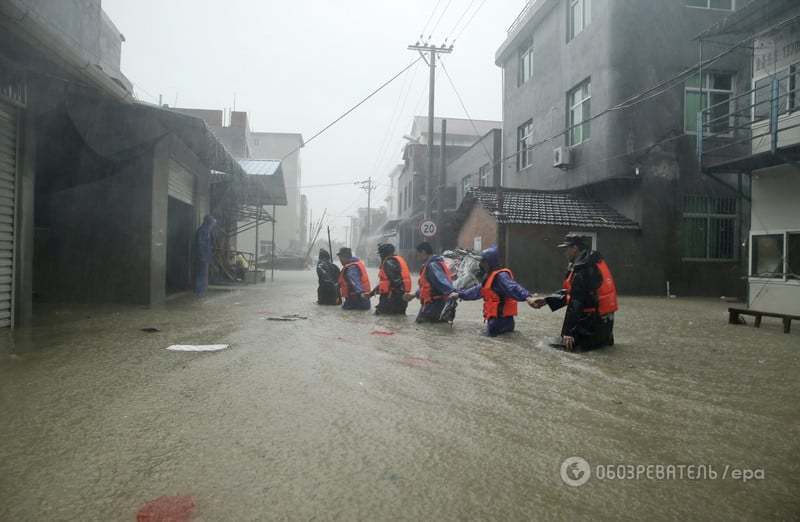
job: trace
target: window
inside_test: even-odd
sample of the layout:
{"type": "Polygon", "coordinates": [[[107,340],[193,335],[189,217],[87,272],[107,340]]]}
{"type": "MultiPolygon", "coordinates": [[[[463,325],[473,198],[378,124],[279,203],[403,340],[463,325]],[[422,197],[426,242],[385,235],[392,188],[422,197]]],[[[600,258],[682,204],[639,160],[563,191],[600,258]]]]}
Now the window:
{"type": "Polygon", "coordinates": [[[796,64],[754,82],[753,106],[753,121],[765,120],[769,119],[773,97],[772,87],[773,79],[777,80],[778,86],[778,114],[781,115],[798,110],[800,102],[795,94],[799,84],[800,64],[796,64]]]}
{"type": "Polygon", "coordinates": [[[464,197],[472,186],[472,177],[471,175],[467,175],[462,179],[461,184],[461,194],[462,198],[464,197]]]}
{"type": "Polygon", "coordinates": [[[751,276],[763,278],[783,278],[784,268],[784,239],[783,234],[775,234],[773,235],[753,235],[752,241],[751,276]]]}
{"type": "Polygon", "coordinates": [[[711,106],[710,114],[706,114],[704,133],[729,134],[733,127],[730,116],[732,109],[733,87],[733,75],[729,73],[711,72],[703,74],[702,90],[698,74],[686,81],[685,98],[685,117],[684,128],[687,133],[697,133],[697,114],[711,106]]]}
{"type": "Polygon", "coordinates": [[[568,41],[570,41],[587,27],[591,20],[591,0],[567,0],[569,8],[568,11],[568,41]]]}
{"type": "Polygon", "coordinates": [[[569,145],[574,146],[578,145],[590,139],[590,125],[591,105],[590,80],[586,80],[568,94],[569,118],[569,145]]]}
{"type": "Polygon", "coordinates": [[[533,127],[532,120],[529,120],[519,127],[517,133],[517,170],[520,171],[528,167],[532,161],[532,150],[530,150],[532,143],[532,137],[533,127]]]}
{"type": "Polygon", "coordinates": [[[684,195],[683,218],[681,230],[682,244],[682,255],[684,259],[697,260],[732,260],[736,258],[737,231],[737,198],[722,198],[700,195],[684,195]]]}
{"type": "Polygon", "coordinates": [[[751,277],[790,280],[800,280],[800,231],[768,234],[756,234],[752,235],[751,277]]]}
{"type": "Polygon", "coordinates": [[[800,279],[800,232],[793,233],[787,233],[787,238],[786,242],[787,246],[786,271],[786,278],[796,280],[800,279]]]}
{"type": "Polygon", "coordinates": [[[708,9],[733,10],[735,6],[735,0],[686,0],[686,5],[689,7],[708,9]]]}
{"type": "Polygon", "coordinates": [[[532,78],[533,66],[533,42],[531,38],[520,48],[518,59],[518,86],[522,85],[532,78]]]}
{"type": "Polygon", "coordinates": [[[487,163],[479,169],[478,175],[479,187],[488,187],[493,186],[492,174],[493,172],[492,165],[487,163]]]}

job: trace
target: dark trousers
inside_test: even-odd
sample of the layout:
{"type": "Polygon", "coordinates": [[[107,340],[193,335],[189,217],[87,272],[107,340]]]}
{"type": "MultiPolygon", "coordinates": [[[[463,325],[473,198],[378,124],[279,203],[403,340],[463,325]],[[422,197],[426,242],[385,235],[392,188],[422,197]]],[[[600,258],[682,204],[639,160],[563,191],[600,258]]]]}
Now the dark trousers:
{"type": "Polygon", "coordinates": [[[515,321],[513,316],[511,317],[500,317],[487,320],[487,336],[493,337],[508,333],[513,332],[515,328],[515,321]]]}
{"type": "Polygon", "coordinates": [[[378,304],[375,311],[376,315],[405,315],[408,304],[403,298],[403,293],[392,293],[390,294],[384,294],[380,295],[378,304]]]}
{"type": "Polygon", "coordinates": [[[199,297],[205,297],[208,286],[209,266],[209,262],[199,260],[196,264],[195,285],[195,294],[199,297]]]}

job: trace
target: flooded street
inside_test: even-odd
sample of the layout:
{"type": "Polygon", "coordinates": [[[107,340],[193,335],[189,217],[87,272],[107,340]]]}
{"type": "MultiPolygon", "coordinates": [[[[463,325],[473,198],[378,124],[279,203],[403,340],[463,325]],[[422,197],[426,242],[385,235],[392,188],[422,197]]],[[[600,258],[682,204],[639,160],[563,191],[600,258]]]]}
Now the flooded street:
{"type": "Polygon", "coordinates": [[[521,307],[517,333],[496,340],[481,336],[480,303],[461,303],[455,326],[416,326],[412,318],[386,318],[314,305],[316,280],[312,272],[281,272],[274,284],[215,292],[203,303],[180,297],[160,309],[78,309],[51,316],[51,323],[4,339],[0,364],[0,520],[134,520],[140,506],[163,495],[190,495],[196,498],[195,521],[289,520],[644,519],[740,520],[795,519],[800,515],[800,325],[784,336],[780,323],[766,320],[761,329],[727,325],[726,303],[714,300],[622,298],[614,348],[586,354],[563,353],[543,345],[542,338],[558,332],[562,315],[521,307]],[[563,460],[576,455],[595,465],[707,465],[720,475],[716,479],[602,480],[596,476],[580,487],[566,486],[559,473],[563,460]],[[217,353],[172,353],[167,345],[230,343],[230,349],[217,353]],[[721,476],[726,469],[762,470],[763,477],[746,481],[721,476]],[[297,313],[308,318],[291,322],[266,321],[264,317],[297,313]]]}

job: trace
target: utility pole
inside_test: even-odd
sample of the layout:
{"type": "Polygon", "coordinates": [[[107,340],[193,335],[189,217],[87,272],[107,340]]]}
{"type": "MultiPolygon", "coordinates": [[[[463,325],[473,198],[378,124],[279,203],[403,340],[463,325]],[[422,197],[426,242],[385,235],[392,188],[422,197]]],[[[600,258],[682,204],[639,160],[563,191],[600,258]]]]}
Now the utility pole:
{"type": "Polygon", "coordinates": [[[435,96],[436,60],[438,54],[450,54],[453,50],[453,45],[448,46],[444,45],[438,47],[427,42],[423,44],[419,41],[414,44],[407,47],[409,50],[418,51],[426,61],[430,69],[429,92],[428,123],[428,170],[425,182],[425,211],[424,216],[426,220],[431,219],[432,207],[432,193],[434,170],[434,156],[433,152],[434,142],[434,118],[435,96]],[[424,53],[429,53],[428,58],[424,53]]]}
{"type": "Polygon", "coordinates": [[[441,162],[439,180],[437,187],[437,210],[436,219],[438,227],[436,237],[437,250],[441,250],[443,246],[441,239],[443,230],[444,212],[444,201],[446,182],[446,149],[447,127],[447,120],[443,118],[441,122],[441,139],[440,152],[441,162]]]}
{"type": "Polygon", "coordinates": [[[271,257],[271,274],[270,278],[271,282],[274,282],[274,277],[276,258],[275,260],[276,237],[276,227],[275,229],[276,222],[275,218],[276,210],[276,205],[273,204],[272,209],[272,234],[271,257]]]}
{"type": "Polygon", "coordinates": [[[355,183],[360,186],[361,189],[367,192],[368,198],[367,212],[365,234],[368,238],[371,231],[371,193],[378,187],[373,183],[371,175],[367,180],[360,182],[355,183]]]}

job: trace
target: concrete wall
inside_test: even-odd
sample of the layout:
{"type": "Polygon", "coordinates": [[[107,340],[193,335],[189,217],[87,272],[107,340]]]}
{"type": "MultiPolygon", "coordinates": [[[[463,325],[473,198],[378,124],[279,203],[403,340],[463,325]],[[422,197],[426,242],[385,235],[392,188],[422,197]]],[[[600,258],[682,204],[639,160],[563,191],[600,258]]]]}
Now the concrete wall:
{"type": "MultiPolygon", "coordinates": [[[[282,167],[287,198],[287,205],[276,208],[276,249],[280,251],[292,249],[303,250],[305,246],[301,240],[304,234],[301,213],[301,202],[302,168],[300,151],[298,150],[282,160],[282,167]]],[[[281,159],[302,144],[302,136],[298,134],[279,133],[250,132],[249,141],[251,159],[281,159]]],[[[251,250],[255,240],[255,229],[240,235],[237,242],[242,250],[251,250]]],[[[271,224],[261,225],[260,238],[271,240],[271,224]]]]}
{"type": "MultiPolygon", "coordinates": [[[[756,171],[752,175],[752,234],[781,234],[785,232],[800,232],[800,213],[798,209],[798,194],[800,194],[800,169],[789,165],[756,171]]],[[[749,277],[749,303],[751,308],[764,311],[800,315],[800,280],[792,280],[757,278],[749,277]]]]}
{"type": "Polygon", "coordinates": [[[502,151],[502,130],[498,128],[488,133],[459,156],[447,165],[447,186],[456,187],[456,207],[460,205],[463,199],[461,188],[462,181],[466,176],[470,176],[473,186],[477,187],[479,182],[478,175],[480,168],[486,166],[491,168],[490,180],[488,186],[498,186],[501,178],[501,170],[500,155],[502,151]]]}

